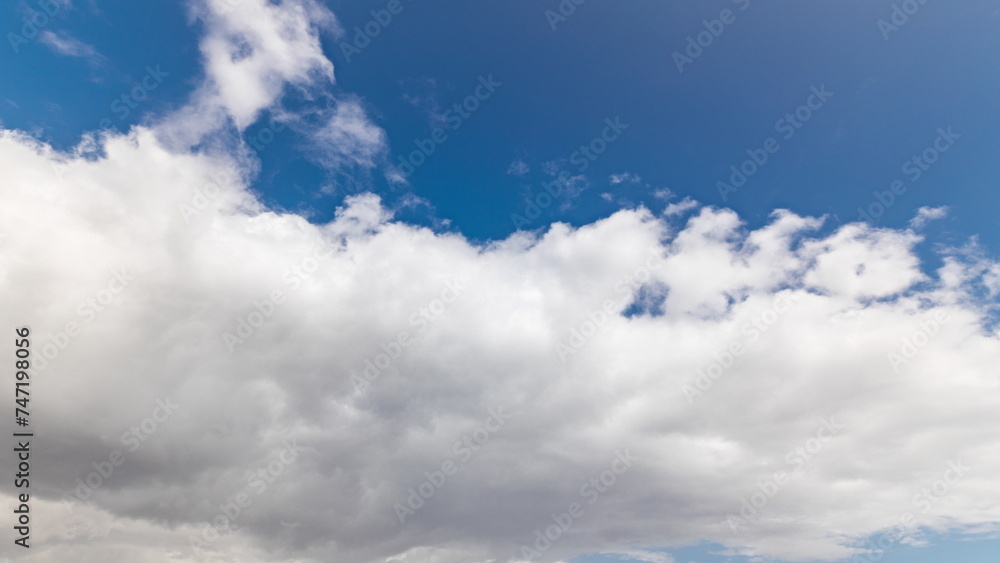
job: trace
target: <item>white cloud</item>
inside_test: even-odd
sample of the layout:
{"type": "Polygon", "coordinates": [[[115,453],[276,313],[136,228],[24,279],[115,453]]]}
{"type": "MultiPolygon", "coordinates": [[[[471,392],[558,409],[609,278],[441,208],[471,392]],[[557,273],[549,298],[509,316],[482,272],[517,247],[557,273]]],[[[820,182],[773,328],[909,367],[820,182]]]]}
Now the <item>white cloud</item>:
{"type": "Polygon", "coordinates": [[[984,280],[984,284],[988,289],[990,298],[1000,295],[1000,264],[993,264],[986,274],[984,280]]]}
{"type": "Polygon", "coordinates": [[[542,169],[544,174],[551,176],[555,176],[559,174],[563,167],[566,161],[564,159],[560,160],[553,160],[542,163],[542,169]]]}
{"type": "Polygon", "coordinates": [[[560,176],[551,182],[558,185],[557,189],[560,197],[564,200],[559,209],[563,211],[571,207],[573,201],[585,190],[589,187],[589,182],[584,174],[572,176],[560,176]]]}
{"type": "MultiPolygon", "coordinates": [[[[205,69],[204,81],[193,95],[190,103],[162,120],[155,128],[158,137],[173,149],[180,150],[204,142],[205,137],[227,132],[227,124],[232,123],[241,134],[267,110],[273,111],[277,122],[287,125],[309,140],[306,153],[331,172],[342,174],[347,170],[370,169],[381,163],[388,149],[386,133],[371,121],[358,97],[329,92],[334,80],[333,66],[322,51],[319,35],[323,30],[336,35],[342,33],[334,14],[314,0],[219,0],[194,3],[192,15],[205,23],[206,32],[200,43],[205,69]],[[290,87],[306,91],[313,103],[293,113],[280,105],[282,98],[290,87]]],[[[230,137],[223,134],[220,144],[229,152],[230,137]]]]}
{"type": "Polygon", "coordinates": [[[625,560],[637,562],[656,563],[675,563],[675,559],[668,554],[641,550],[626,550],[628,551],[608,552],[604,555],[613,555],[625,560]]]}
{"type": "Polygon", "coordinates": [[[40,35],[40,41],[49,47],[55,52],[67,56],[82,58],[95,65],[104,63],[104,56],[97,52],[95,48],[74,38],[65,32],[54,33],[48,30],[43,30],[40,35]]]}
{"type": "Polygon", "coordinates": [[[887,230],[865,230],[856,225],[851,225],[842,229],[825,241],[810,242],[805,245],[806,252],[815,256],[815,266],[806,274],[805,281],[820,290],[849,296],[853,298],[874,297],[885,297],[902,292],[924,278],[918,269],[918,259],[910,250],[920,239],[916,235],[887,230]]]}
{"type": "Polygon", "coordinates": [[[909,223],[912,228],[922,228],[925,224],[931,220],[936,220],[946,217],[948,212],[948,207],[944,206],[938,207],[930,207],[924,206],[919,208],[916,216],[909,223]]]}
{"type": "Polygon", "coordinates": [[[339,26],[333,14],[314,0],[240,0],[233,2],[197,2],[193,4],[193,16],[204,22],[206,32],[200,43],[206,77],[203,84],[195,93],[191,104],[170,118],[161,128],[160,134],[183,146],[195,145],[205,135],[220,129],[228,119],[241,131],[255,121],[262,111],[274,105],[289,85],[303,88],[333,83],[333,64],[323,54],[318,33],[323,30],[339,33],[339,26]]]}
{"type": "Polygon", "coordinates": [[[674,192],[668,188],[661,188],[657,189],[653,192],[653,196],[658,199],[662,199],[667,200],[671,199],[677,195],[674,192]]]}
{"type": "Polygon", "coordinates": [[[387,148],[386,135],[382,129],[371,122],[362,106],[357,100],[345,99],[336,103],[324,125],[315,133],[314,140],[318,148],[322,151],[324,163],[332,169],[350,165],[370,168],[374,167],[387,148]]]}
{"type": "Polygon", "coordinates": [[[530,168],[528,164],[524,161],[520,159],[516,159],[512,161],[507,170],[507,175],[523,176],[530,172],[530,168]]]}
{"type": "Polygon", "coordinates": [[[680,215],[698,207],[698,202],[690,197],[686,197],[679,202],[669,204],[663,211],[663,215],[668,217],[680,215]]]}
{"type": "Polygon", "coordinates": [[[733,212],[704,208],[677,232],[644,210],[623,211],[579,230],[556,224],[539,239],[522,233],[480,248],[459,237],[394,222],[373,195],[355,197],[330,224],[312,225],[297,217],[266,212],[237,180],[223,183],[188,221],[180,211],[234,162],[167,150],[145,129],[106,139],[106,157],[82,163],[61,183],[51,166],[57,155],[32,140],[7,133],[0,142],[4,224],[10,236],[0,248],[2,305],[12,319],[30,319],[39,353],[73,321],[83,326],[34,383],[49,406],[45,420],[50,463],[38,466],[39,481],[52,486],[37,505],[49,523],[38,536],[41,562],[128,553],[131,561],[153,560],[167,550],[190,562],[189,539],[247,484],[245,471],[267,466],[288,438],[306,449],[238,518],[240,529],[213,543],[244,561],[275,560],[266,550],[284,550],[283,560],[372,562],[399,555],[401,561],[504,561],[557,511],[580,499],[580,486],[607,466],[617,450],[629,449],[639,461],[546,555],[551,560],[592,552],[710,539],[752,555],[829,559],[851,554],[846,542],[888,526],[906,509],[931,528],[983,526],[998,520],[995,475],[1000,463],[991,439],[980,430],[998,424],[997,381],[989,368],[1000,359],[998,336],[981,328],[989,306],[972,300],[978,281],[964,278],[914,287],[922,278],[912,252],[913,234],[852,224],[820,237],[809,236],[821,222],[782,211],[763,229],[746,232],[733,212]],[[179,405],[178,411],[91,496],[86,521],[115,523],[107,539],[83,541],[71,532],[80,520],[56,502],[121,444],[119,436],[147,416],[163,396],[179,405]],[[838,415],[846,428],[769,503],[750,529],[735,537],[722,521],[761,480],[786,467],[785,453],[808,438],[823,416],[838,415]],[[454,454],[452,446],[500,405],[515,412],[510,421],[402,527],[392,507],[454,454]],[[721,350],[738,341],[778,294],[795,295],[795,306],[770,326],[692,407],[681,390],[721,350]],[[622,317],[636,277],[652,251],[665,261],[650,279],[668,288],[662,316],[622,317]],[[910,500],[956,458],[974,469],[931,512],[922,515],[910,500]],[[413,341],[361,395],[350,381],[403,330],[413,341]],[[232,355],[223,338],[278,288],[285,299],[232,355]],[[949,320],[896,374],[886,359],[938,312],[949,320]],[[562,364],[556,350],[608,299],[616,312],[562,364]],[[123,267],[135,280],[89,321],[78,310],[123,267]],[[467,288],[429,324],[420,317],[455,279],[467,288]],[[312,264],[315,273],[293,277],[320,244],[334,245],[333,256],[312,264]]]}
{"type": "Polygon", "coordinates": [[[635,174],[629,173],[625,172],[627,173],[613,174],[609,177],[609,183],[612,185],[616,185],[624,183],[637,183],[641,182],[641,177],[635,174]]]}

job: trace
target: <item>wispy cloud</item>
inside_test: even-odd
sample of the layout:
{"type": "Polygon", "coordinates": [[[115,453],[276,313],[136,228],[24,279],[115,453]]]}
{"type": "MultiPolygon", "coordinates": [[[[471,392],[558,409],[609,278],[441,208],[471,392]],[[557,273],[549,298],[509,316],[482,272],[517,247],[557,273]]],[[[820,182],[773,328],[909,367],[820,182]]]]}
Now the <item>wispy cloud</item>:
{"type": "Polygon", "coordinates": [[[918,209],[917,214],[914,218],[910,220],[909,225],[913,228],[920,228],[924,226],[930,221],[945,218],[949,210],[948,206],[934,207],[925,206],[918,209]]]}
{"type": "Polygon", "coordinates": [[[344,99],[335,105],[323,127],[316,132],[314,139],[325,156],[324,163],[331,168],[340,168],[346,166],[360,166],[366,168],[375,167],[377,157],[387,149],[385,132],[371,121],[361,103],[354,99],[344,99]]]}
{"type": "Polygon", "coordinates": [[[45,30],[40,35],[40,42],[48,47],[53,51],[61,55],[85,59],[91,66],[102,66],[105,62],[105,57],[96,50],[93,46],[76,39],[64,31],[56,32],[45,30]]]}
{"type": "Polygon", "coordinates": [[[668,217],[682,214],[698,207],[698,202],[689,197],[686,197],[679,202],[671,203],[664,209],[663,214],[668,217]]]}
{"type": "Polygon", "coordinates": [[[609,181],[611,185],[616,185],[624,183],[632,183],[632,184],[641,182],[641,177],[635,174],[626,172],[627,173],[613,174],[609,177],[609,181]]]}
{"type": "Polygon", "coordinates": [[[432,127],[444,126],[446,121],[445,114],[440,105],[437,82],[433,78],[424,77],[402,81],[401,85],[404,89],[402,96],[403,100],[423,111],[432,127]]]}
{"type": "Polygon", "coordinates": [[[653,196],[658,199],[668,200],[677,196],[673,191],[668,188],[661,188],[653,191],[653,196]]]}
{"type": "Polygon", "coordinates": [[[610,555],[627,561],[649,563],[675,563],[675,559],[671,556],[665,553],[654,552],[642,550],[626,550],[628,551],[606,552],[602,555],[610,555]]]}

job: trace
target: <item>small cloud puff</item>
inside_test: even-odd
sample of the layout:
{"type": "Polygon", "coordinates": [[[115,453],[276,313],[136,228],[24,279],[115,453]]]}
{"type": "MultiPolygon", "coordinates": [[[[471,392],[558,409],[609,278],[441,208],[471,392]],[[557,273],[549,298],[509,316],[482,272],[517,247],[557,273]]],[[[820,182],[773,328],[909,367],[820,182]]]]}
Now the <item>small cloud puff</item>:
{"type": "Polygon", "coordinates": [[[520,159],[516,159],[512,161],[507,170],[507,174],[522,177],[520,176],[524,176],[530,172],[530,168],[528,164],[524,161],[520,159]]]}
{"type": "Polygon", "coordinates": [[[612,185],[616,185],[624,183],[628,183],[633,184],[641,182],[641,177],[635,174],[626,172],[627,173],[613,174],[609,177],[609,183],[612,185]]]}
{"type": "Polygon", "coordinates": [[[940,219],[946,217],[949,210],[948,206],[934,207],[923,206],[919,208],[915,217],[910,220],[909,224],[911,227],[916,229],[921,228],[926,225],[929,221],[940,219]]]}

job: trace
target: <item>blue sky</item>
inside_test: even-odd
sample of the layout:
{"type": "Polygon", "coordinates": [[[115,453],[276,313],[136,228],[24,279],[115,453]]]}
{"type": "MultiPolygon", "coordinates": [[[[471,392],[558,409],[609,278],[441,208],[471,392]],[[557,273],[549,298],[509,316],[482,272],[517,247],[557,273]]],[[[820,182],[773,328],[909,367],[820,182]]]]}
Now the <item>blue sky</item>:
{"type": "MultiPolygon", "coordinates": [[[[498,1],[326,0],[338,23],[317,26],[322,53],[333,64],[334,83],[291,78],[274,99],[253,107],[246,125],[234,109],[226,122],[188,147],[193,155],[222,145],[245,159],[250,192],[269,209],[301,215],[317,226],[336,221],[359,194],[375,193],[402,223],[461,235],[473,245],[506,239],[520,229],[544,234],[554,221],[580,228],[642,205],[656,215],[691,198],[691,209],[728,208],[738,214],[744,234],[773,224],[775,210],[786,209],[799,217],[827,217],[817,233],[824,236],[855,220],[905,233],[923,207],[927,215],[916,228],[925,238],[914,249],[926,274],[947,263],[943,249],[966,247],[966,255],[995,262],[1000,244],[1000,134],[1000,6],[985,0],[766,2],[758,0],[664,1],[498,1]],[[367,140],[345,150],[334,126],[338,119],[362,130],[367,140]],[[544,185],[559,185],[551,198],[544,185]]],[[[7,38],[0,54],[0,126],[23,131],[58,150],[71,151],[85,134],[105,129],[126,136],[134,126],[177,132],[163,124],[195,106],[207,73],[200,44],[215,24],[183,2],[142,3],[106,0],[18,0],[0,8],[0,27],[7,38]]],[[[994,561],[997,540],[964,541],[961,535],[939,534],[925,548],[903,547],[886,554],[882,562],[994,561]]],[[[679,563],[775,561],[727,554],[722,544],[702,543],[663,551],[679,563]]],[[[628,560],[618,556],[587,555],[572,560],[579,563],[628,560]]],[[[664,221],[680,230],[683,222],[670,213],[664,221]]],[[[997,313],[985,306],[983,319],[997,313]]]]}
{"type": "MultiPolygon", "coordinates": [[[[729,206],[756,227],[777,207],[849,223],[896,179],[908,181],[907,191],[876,221],[884,226],[903,226],[920,206],[948,205],[953,211],[943,229],[957,238],[977,233],[990,248],[998,245],[996,209],[997,94],[1000,89],[996,5],[985,1],[926,4],[886,40],[877,22],[891,19],[891,2],[815,3],[799,6],[722,2],[673,4],[637,2],[624,6],[590,0],[552,30],[540,3],[405,3],[381,33],[348,64],[339,45],[372,19],[371,10],[385,8],[374,2],[330,3],[346,33],[342,39],[324,36],[324,49],[336,66],[338,88],[361,97],[388,134],[392,164],[413,150],[415,140],[427,138],[434,126],[428,108],[446,108],[472,94],[479,76],[493,75],[502,85],[411,177],[412,191],[434,207],[415,209],[413,220],[449,219],[453,228],[475,239],[499,239],[515,229],[509,215],[523,208],[524,198],[541,190],[544,163],[565,159],[600,133],[605,118],[618,117],[630,128],[585,172],[588,188],[563,206],[547,208],[541,219],[585,223],[613,212],[623,203],[663,206],[652,194],[663,187],[706,204],[729,206]],[[833,95],[791,139],[736,193],[723,202],[715,185],[769,137],[780,137],[774,123],[806,102],[813,86],[825,86],[833,95]],[[933,144],[940,127],[951,127],[961,140],[913,185],[901,170],[904,163],[933,144]],[[724,9],[734,10],[735,21],[680,73],[672,57],[724,9]],[[625,172],[641,177],[641,182],[610,185],[608,177],[625,172]],[[510,163],[519,158],[531,168],[523,177],[506,174],[510,163]]],[[[104,55],[98,64],[58,55],[37,40],[3,55],[2,120],[7,127],[44,130],[43,138],[67,147],[107,116],[122,131],[147,116],[182,104],[201,72],[196,46],[197,26],[188,26],[183,5],[171,3],[150,8],[123,2],[102,2],[59,14],[45,29],[64,30],[104,55]],[[127,117],[110,111],[110,103],[143,77],[147,65],[160,65],[170,76],[127,117]]],[[[286,131],[264,149],[260,188],[269,200],[290,209],[314,208],[318,218],[329,218],[343,193],[316,196],[317,183],[338,183],[342,192],[358,188],[300,157],[294,132],[286,131]]],[[[376,171],[364,188],[387,194],[390,188],[376,171]]],[[[13,30],[24,3],[6,8],[13,30]]]]}
{"type": "MultiPolygon", "coordinates": [[[[965,542],[938,538],[934,544],[922,547],[904,547],[888,550],[876,560],[888,563],[935,563],[943,561],[965,561],[971,563],[986,563],[994,560],[999,545],[997,541],[965,542]]],[[[755,560],[747,557],[724,555],[726,550],[720,546],[696,546],[666,551],[677,561],[683,563],[691,562],[706,563],[748,563],[755,560]]],[[[587,556],[576,559],[576,563],[605,563],[611,561],[628,561],[628,559],[617,556],[609,557],[587,556]]]]}

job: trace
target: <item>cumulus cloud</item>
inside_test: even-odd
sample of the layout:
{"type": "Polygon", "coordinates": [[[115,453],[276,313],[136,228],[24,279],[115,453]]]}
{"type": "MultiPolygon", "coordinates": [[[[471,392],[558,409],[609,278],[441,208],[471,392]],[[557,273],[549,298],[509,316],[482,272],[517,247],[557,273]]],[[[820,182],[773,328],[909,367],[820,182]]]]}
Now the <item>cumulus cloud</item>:
{"type": "Polygon", "coordinates": [[[997,521],[995,473],[1000,462],[986,429],[997,424],[998,334],[984,322],[992,306],[975,298],[983,276],[923,274],[914,252],[915,234],[852,223],[820,236],[821,220],[779,211],[764,228],[747,232],[734,212],[706,207],[679,225],[634,208],[577,229],[559,223],[537,236],[520,233],[484,246],[396,221],[374,195],[354,196],[327,225],[267,211],[254,199],[232,160],[167,150],[148,129],[104,139],[103,157],[78,163],[61,181],[52,164],[66,157],[23,135],[6,132],[0,142],[5,240],[1,248],[4,311],[32,323],[36,351],[52,355],[33,384],[48,406],[38,474],[44,515],[39,562],[130,553],[129,560],[153,560],[166,549],[180,561],[213,561],[190,546],[242,491],[252,501],[205,551],[235,561],[509,561],[573,501],[586,507],[572,534],[559,539],[539,560],[553,561],[589,551],[637,552],[699,539],[718,541],[744,553],[795,558],[833,558],[852,554],[854,540],[893,524],[903,510],[913,511],[918,524],[934,529],[984,528],[997,521]],[[738,535],[724,521],[761,482],[783,469],[793,477],[738,535]],[[922,514],[911,500],[958,460],[971,469],[943,500],[922,514]],[[591,506],[580,489],[627,450],[635,463],[591,506]],[[830,417],[844,428],[805,464],[789,466],[787,453],[804,445],[830,417]],[[154,415],[158,398],[178,406],[133,453],[122,435],[154,415]],[[401,523],[398,509],[447,461],[458,469],[401,523]],[[81,503],[78,484],[116,449],[126,460],[81,503]],[[745,349],[708,387],[697,378],[735,343],[745,349]],[[660,309],[624,315],[643,290],[664,288],[660,309]],[[495,432],[480,431],[498,408],[510,416],[495,432]],[[292,463],[278,463],[289,440],[302,449],[292,463]],[[119,293],[108,292],[118,272],[132,278],[119,293]],[[262,471],[273,480],[259,493],[251,476],[262,471]],[[778,297],[791,304],[776,314],[778,297]]]}
{"type": "MultiPolygon", "coordinates": [[[[997,532],[1000,458],[991,430],[1000,422],[1000,333],[995,326],[997,263],[946,249],[942,268],[928,272],[915,252],[923,239],[913,232],[853,224],[834,226],[781,209],[754,231],[733,211],[681,202],[691,217],[627,208],[579,229],[563,224],[482,244],[398,221],[372,193],[352,196],[325,225],[266,209],[252,194],[253,168],[236,152],[198,152],[169,141],[179,118],[222,113],[242,128],[275,103],[284,87],[328,76],[314,21],[332,26],[332,16],[309,2],[245,1],[246,7],[224,13],[205,7],[207,80],[188,109],[157,126],[95,137],[76,154],[63,154],[20,132],[0,132],[0,305],[13,322],[31,325],[37,362],[32,391],[45,428],[32,469],[38,519],[33,561],[220,561],[460,563],[517,561],[532,548],[545,563],[605,551],[655,563],[671,561],[662,549],[701,540],[722,543],[734,553],[803,560],[840,558],[864,551],[863,538],[898,524],[906,512],[915,530],[997,532]],[[537,544],[556,514],[572,519],[572,529],[544,547],[537,544]],[[787,476],[751,515],[743,507],[779,473],[787,476]],[[264,21],[239,14],[241,9],[263,9],[264,21]]],[[[375,147],[378,136],[351,105],[337,107],[334,143],[375,147]]],[[[7,480],[0,492],[10,507],[16,491],[7,480]]],[[[345,152],[362,163],[369,153],[345,152]]]]}

